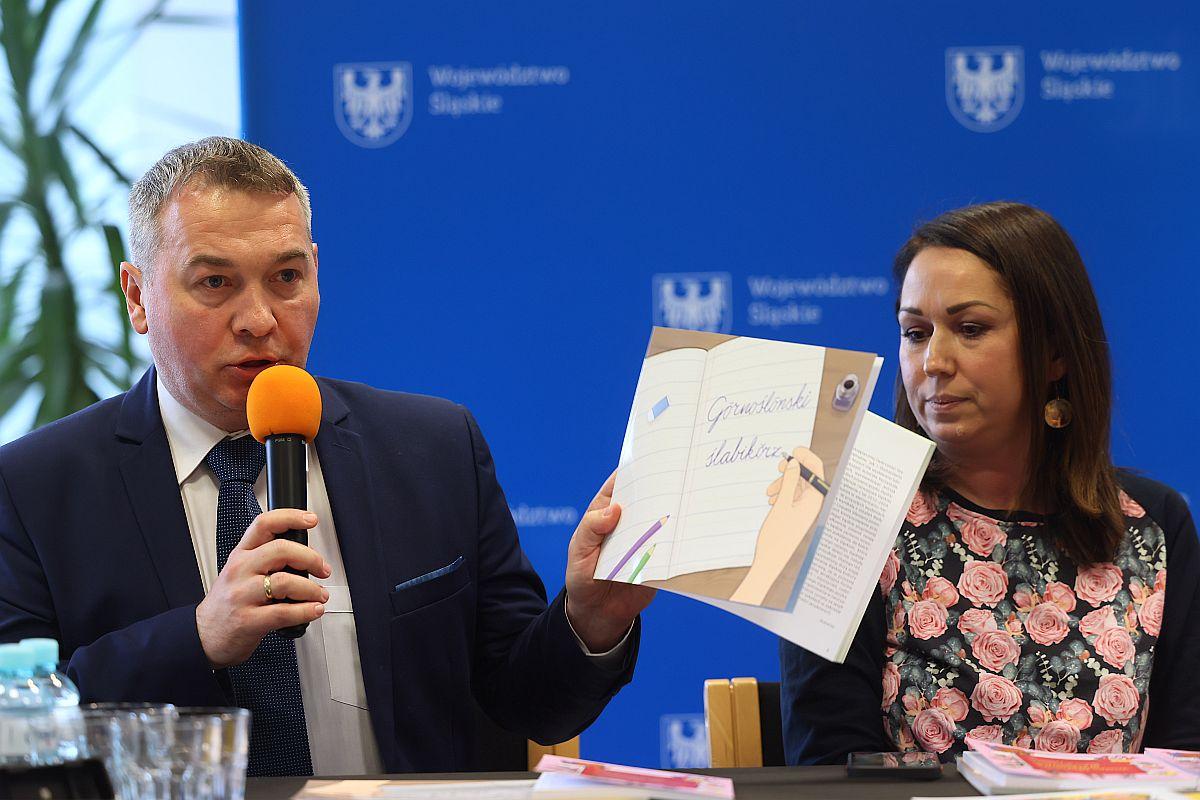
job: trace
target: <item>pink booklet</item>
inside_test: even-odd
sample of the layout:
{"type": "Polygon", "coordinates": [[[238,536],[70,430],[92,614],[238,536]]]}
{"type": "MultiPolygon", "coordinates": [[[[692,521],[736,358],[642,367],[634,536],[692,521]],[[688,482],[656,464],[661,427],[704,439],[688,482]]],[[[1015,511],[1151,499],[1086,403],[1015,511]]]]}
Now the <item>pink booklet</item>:
{"type": "MultiPolygon", "coordinates": [[[[551,755],[544,755],[534,769],[545,775],[563,775],[574,776],[585,783],[645,790],[646,796],[680,798],[716,798],[720,800],[731,800],[734,796],[733,782],[729,778],[641,768],[551,755]]],[[[535,785],[535,794],[539,791],[535,785]]]]}
{"type": "Polygon", "coordinates": [[[1176,750],[1161,748],[1146,748],[1144,752],[1166,762],[1180,770],[1200,778],[1200,752],[1194,751],[1176,750]]]}
{"type": "Polygon", "coordinates": [[[1196,783],[1196,775],[1154,754],[1106,754],[1052,753],[978,741],[968,738],[967,743],[971,750],[963,756],[963,770],[970,781],[972,773],[991,788],[1024,789],[1064,789],[1079,788],[1101,782],[1108,786],[1119,786],[1137,783],[1176,788],[1192,788],[1196,783]]]}

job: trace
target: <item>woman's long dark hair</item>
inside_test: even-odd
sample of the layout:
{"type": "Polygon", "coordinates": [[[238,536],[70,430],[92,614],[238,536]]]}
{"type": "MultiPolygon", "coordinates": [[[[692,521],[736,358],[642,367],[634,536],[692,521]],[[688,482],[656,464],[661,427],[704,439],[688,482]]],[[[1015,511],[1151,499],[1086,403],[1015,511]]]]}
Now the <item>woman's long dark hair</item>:
{"type": "MultiPolygon", "coordinates": [[[[1124,530],[1115,471],[1110,458],[1111,371],[1107,341],[1096,298],[1079,252],[1065,230],[1049,215],[1031,206],[1009,202],[993,202],[952,210],[919,227],[894,258],[894,275],[899,292],[913,258],[927,247],[946,247],[969,251],[995,270],[1013,303],[1019,335],[1021,370],[1031,433],[1030,466],[1020,502],[1055,513],[1060,546],[1081,564],[1113,559],[1124,530]],[[1044,403],[1057,395],[1070,401],[1074,418],[1066,428],[1050,429],[1043,420],[1044,403]],[[1054,359],[1061,359],[1066,369],[1063,379],[1052,382],[1048,371],[1054,359]]],[[[897,377],[896,422],[925,435],[908,403],[901,376],[897,377]]],[[[925,479],[927,489],[944,485],[953,467],[937,452],[925,479]]]]}

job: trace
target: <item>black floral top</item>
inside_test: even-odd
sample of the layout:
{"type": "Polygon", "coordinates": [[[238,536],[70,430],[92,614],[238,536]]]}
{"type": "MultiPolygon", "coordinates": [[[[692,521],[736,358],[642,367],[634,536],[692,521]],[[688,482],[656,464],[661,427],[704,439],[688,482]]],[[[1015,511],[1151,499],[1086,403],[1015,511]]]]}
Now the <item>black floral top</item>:
{"type": "Polygon", "coordinates": [[[1163,530],[1123,491],[1120,500],[1128,527],[1114,561],[1079,568],[1057,551],[1043,518],[1023,514],[1007,522],[949,492],[916,495],[880,580],[888,626],[882,705],[885,730],[898,750],[922,749],[948,756],[963,749],[965,736],[1057,752],[1121,752],[1139,749],[1156,642],[1161,628],[1166,581],[1166,553],[1163,530]]]}
{"type": "Polygon", "coordinates": [[[1195,677],[1200,666],[1200,553],[1195,526],[1183,497],[1160,483],[1121,472],[1121,505],[1128,528],[1113,561],[1080,568],[1056,549],[1052,519],[1026,514],[1007,515],[978,507],[948,491],[916,495],[844,663],[831,662],[781,641],[782,708],[786,757],[790,764],[845,763],[847,752],[931,750],[947,762],[964,749],[966,736],[1060,752],[1122,752],[1150,746],[1200,750],[1200,697],[1195,677]]]}

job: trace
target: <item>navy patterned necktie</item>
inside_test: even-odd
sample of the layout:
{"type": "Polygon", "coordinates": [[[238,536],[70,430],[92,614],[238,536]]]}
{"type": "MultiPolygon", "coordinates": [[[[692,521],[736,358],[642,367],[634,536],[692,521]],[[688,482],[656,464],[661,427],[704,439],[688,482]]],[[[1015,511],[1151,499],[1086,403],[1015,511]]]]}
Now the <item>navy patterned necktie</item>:
{"type": "MultiPolygon", "coordinates": [[[[312,775],[311,757],[304,714],[294,641],[270,632],[246,662],[228,669],[237,705],[249,709],[253,715],[249,747],[248,774],[252,776],[312,775]]],[[[216,531],[218,572],[223,569],[230,554],[261,509],[254,492],[254,484],[265,463],[265,446],[250,436],[222,440],[206,455],[205,462],[220,481],[216,531]]]]}

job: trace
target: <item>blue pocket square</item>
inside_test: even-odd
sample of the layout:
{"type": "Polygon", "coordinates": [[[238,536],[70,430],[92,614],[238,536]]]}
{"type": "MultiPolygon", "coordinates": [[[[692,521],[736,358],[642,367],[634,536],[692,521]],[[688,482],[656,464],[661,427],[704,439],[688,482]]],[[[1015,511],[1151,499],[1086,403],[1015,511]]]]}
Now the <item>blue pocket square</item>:
{"type": "Polygon", "coordinates": [[[422,584],[450,573],[458,569],[464,563],[464,559],[461,555],[451,563],[445,566],[414,578],[401,582],[394,587],[393,591],[398,591],[422,584]]]}

